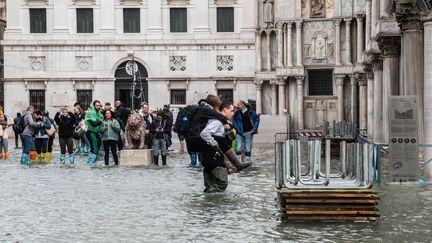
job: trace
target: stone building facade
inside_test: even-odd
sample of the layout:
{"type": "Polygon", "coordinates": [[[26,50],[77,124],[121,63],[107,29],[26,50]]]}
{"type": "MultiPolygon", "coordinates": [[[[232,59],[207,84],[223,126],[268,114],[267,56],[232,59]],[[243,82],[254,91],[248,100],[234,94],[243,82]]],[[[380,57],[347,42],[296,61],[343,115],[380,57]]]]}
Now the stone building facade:
{"type": "Polygon", "coordinates": [[[232,100],[247,98],[254,100],[255,94],[254,76],[255,44],[255,7],[254,0],[55,0],[16,0],[7,2],[8,15],[5,39],[2,43],[5,53],[5,108],[8,113],[24,109],[29,103],[52,112],[64,106],[72,106],[76,101],[87,104],[93,99],[111,102],[121,100],[129,106],[133,103],[136,108],[141,101],[148,101],[153,109],[161,108],[165,104],[181,106],[194,102],[210,93],[216,93],[232,100]],[[134,93],[134,103],[130,93],[134,93]]]}
{"type": "Polygon", "coordinates": [[[294,127],[301,129],[311,129],[322,126],[325,121],[340,121],[345,120],[352,121],[363,130],[367,128],[366,117],[366,80],[363,62],[363,55],[365,48],[365,19],[366,1],[362,0],[353,1],[331,0],[263,0],[258,2],[258,26],[256,44],[256,74],[255,81],[258,112],[276,115],[291,114],[294,119],[294,127]]]}
{"type": "MultiPolygon", "coordinates": [[[[4,105],[4,87],[3,83],[4,71],[4,65],[3,67],[4,61],[4,57],[3,48],[4,47],[0,46],[0,106],[3,107],[4,105]]],[[[4,33],[6,26],[6,0],[0,0],[0,40],[3,40],[4,33]]]]}

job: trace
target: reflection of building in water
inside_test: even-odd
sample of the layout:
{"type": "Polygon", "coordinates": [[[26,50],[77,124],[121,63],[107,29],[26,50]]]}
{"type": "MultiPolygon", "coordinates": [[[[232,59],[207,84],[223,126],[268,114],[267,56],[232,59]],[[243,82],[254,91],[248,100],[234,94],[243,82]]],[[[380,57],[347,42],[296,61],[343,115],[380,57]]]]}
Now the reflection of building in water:
{"type": "Polygon", "coordinates": [[[412,109],[410,109],[406,111],[400,111],[397,109],[395,109],[395,119],[412,119],[410,120],[414,119],[414,110],[412,109]]]}

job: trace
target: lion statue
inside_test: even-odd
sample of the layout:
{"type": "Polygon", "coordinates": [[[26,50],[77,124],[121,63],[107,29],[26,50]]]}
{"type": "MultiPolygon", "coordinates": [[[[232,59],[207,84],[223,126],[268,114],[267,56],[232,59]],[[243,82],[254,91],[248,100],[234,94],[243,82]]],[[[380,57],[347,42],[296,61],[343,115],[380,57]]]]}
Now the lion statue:
{"type": "Polygon", "coordinates": [[[132,114],[128,119],[125,130],[125,134],[127,142],[127,144],[126,148],[129,149],[144,149],[145,147],[145,126],[142,118],[139,114],[135,113],[137,114],[132,114]]]}

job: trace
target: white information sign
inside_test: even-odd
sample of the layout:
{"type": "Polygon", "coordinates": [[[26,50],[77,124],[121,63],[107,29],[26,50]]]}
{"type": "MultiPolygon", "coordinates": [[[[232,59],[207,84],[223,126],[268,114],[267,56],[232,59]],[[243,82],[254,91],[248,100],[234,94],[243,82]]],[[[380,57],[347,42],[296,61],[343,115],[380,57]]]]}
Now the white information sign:
{"type": "Polygon", "coordinates": [[[391,180],[395,182],[402,181],[415,181],[418,173],[418,154],[419,156],[418,147],[418,131],[417,127],[418,123],[417,109],[418,105],[418,96],[389,96],[389,120],[389,144],[390,166],[390,174],[391,180]]]}

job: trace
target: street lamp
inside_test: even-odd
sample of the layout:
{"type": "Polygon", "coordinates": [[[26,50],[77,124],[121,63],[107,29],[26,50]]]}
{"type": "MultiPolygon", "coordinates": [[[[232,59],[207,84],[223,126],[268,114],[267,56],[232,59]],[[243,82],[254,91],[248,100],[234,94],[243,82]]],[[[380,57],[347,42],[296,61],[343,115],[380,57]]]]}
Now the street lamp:
{"type": "Polygon", "coordinates": [[[125,68],[127,73],[132,76],[133,80],[130,97],[131,99],[131,108],[133,112],[134,110],[134,99],[135,95],[136,79],[136,74],[138,71],[138,66],[136,62],[134,60],[134,51],[130,50],[132,51],[128,51],[127,54],[128,56],[131,60],[127,62],[125,68]]]}

